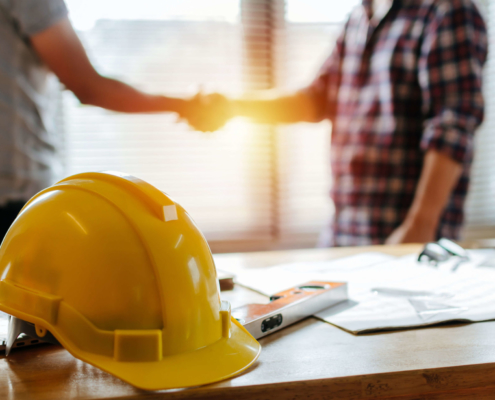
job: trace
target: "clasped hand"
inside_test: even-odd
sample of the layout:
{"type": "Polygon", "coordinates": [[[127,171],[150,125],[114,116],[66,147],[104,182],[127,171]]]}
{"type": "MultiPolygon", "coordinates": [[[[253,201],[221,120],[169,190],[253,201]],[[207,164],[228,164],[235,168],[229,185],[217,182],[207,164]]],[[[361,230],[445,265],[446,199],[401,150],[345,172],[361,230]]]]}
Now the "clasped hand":
{"type": "Polygon", "coordinates": [[[223,127],[229,119],[234,116],[232,102],[223,95],[216,93],[206,95],[199,93],[192,98],[186,101],[184,109],[180,113],[180,118],[187,120],[188,124],[195,130],[205,132],[213,132],[223,127]]]}

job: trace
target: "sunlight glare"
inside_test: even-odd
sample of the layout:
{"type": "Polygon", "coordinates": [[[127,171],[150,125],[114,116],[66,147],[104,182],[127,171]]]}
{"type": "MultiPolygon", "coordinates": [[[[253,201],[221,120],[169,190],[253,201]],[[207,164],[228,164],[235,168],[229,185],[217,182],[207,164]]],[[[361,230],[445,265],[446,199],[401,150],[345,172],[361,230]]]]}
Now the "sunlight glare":
{"type": "Polygon", "coordinates": [[[313,22],[341,23],[347,19],[348,15],[354,7],[361,3],[361,0],[347,0],[343,1],[331,0],[287,0],[287,21],[292,22],[309,23],[313,22]]]}
{"type": "Polygon", "coordinates": [[[190,0],[186,1],[166,0],[142,0],[138,1],[108,0],[65,0],[69,9],[71,22],[77,30],[87,30],[92,28],[98,19],[151,20],[206,20],[204,19],[222,20],[234,23],[239,19],[240,0],[190,0]]]}

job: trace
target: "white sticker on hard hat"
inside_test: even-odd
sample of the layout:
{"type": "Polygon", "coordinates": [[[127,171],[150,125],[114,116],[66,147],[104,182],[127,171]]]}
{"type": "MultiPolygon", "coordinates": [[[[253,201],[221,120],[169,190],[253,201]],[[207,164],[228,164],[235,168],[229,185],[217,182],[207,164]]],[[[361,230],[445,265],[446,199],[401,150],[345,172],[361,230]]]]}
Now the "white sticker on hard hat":
{"type": "Polygon", "coordinates": [[[171,221],[176,220],[178,219],[177,210],[175,205],[168,205],[163,207],[165,221],[171,221]]]}

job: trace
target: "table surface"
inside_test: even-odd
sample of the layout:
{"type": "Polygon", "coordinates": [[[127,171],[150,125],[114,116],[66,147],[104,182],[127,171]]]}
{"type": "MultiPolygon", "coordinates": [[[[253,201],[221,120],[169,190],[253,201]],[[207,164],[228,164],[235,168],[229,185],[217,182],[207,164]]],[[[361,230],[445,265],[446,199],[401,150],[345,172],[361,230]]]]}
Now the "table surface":
{"type": "MultiPolygon", "coordinates": [[[[49,345],[15,350],[8,359],[0,355],[0,398],[15,399],[112,399],[116,398],[135,399],[181,399],[185,398],[236,399],[379,399],[495,399],[495,322],[455,325],[355,336],[336,327],[313,318],[309,318],[283,330],[272,334],[260,340],[263,350],[257,363],[243,374],[232,379],[207,386],[175,391],[148,392],[137,389],[102,371],[74,358],[61,347],[49,345]]],[[[251,268],[261,268],[283,262],[327,260],[371,250],[397,255],[419,252],[420,245],[398,246],[302,250],[220,255],[214,256],[223,262],[239,263],[251,268]]],[[[234,307],[249,302],[267,302],[266,297],[237,286],[233,291],[221,293],[223,297],[231,301],[234,307]]]]}

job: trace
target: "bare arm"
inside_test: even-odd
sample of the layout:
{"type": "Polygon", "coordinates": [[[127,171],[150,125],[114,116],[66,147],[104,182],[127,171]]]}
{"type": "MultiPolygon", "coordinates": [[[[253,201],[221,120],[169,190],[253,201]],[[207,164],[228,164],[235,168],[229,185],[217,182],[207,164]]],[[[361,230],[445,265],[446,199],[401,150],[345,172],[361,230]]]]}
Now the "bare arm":
{"type": "Polygon", "coordinates": [[[310,98],[301,93],[290,96],[272,98],[242,99],[233,101],[233,115],[248,117],[259,123],[267,123],[271,124],[284,123],[307,122],[318,122],[316,108],[310,98]]]}
{"type": "Polygon", "coordinates": [[[462,172],[462,165],[449,157],[434,150],[428,150],[425,156],[424,163],[413,201],[405,220],[392,234],[386,241],[387,244],[410,243],[423,243],[435,240],[436,232],[441,215],[444,210],[451,193],[459,178],[462,172]]]}
{"type": "Polygon", "coordinates": [[[90,62],[82,45],[68,19],[63,20],[49,28],[35,35],[30,38],[33,47],[42,60],[57,76],[62,83],[75,94],[81,103],[100,107],[115,111],[132,113],[147,112],[160,112],[169,111],[182,113],[186,104],[185,100],[144,93],[122,82],[99,75],[90,62]]]}

